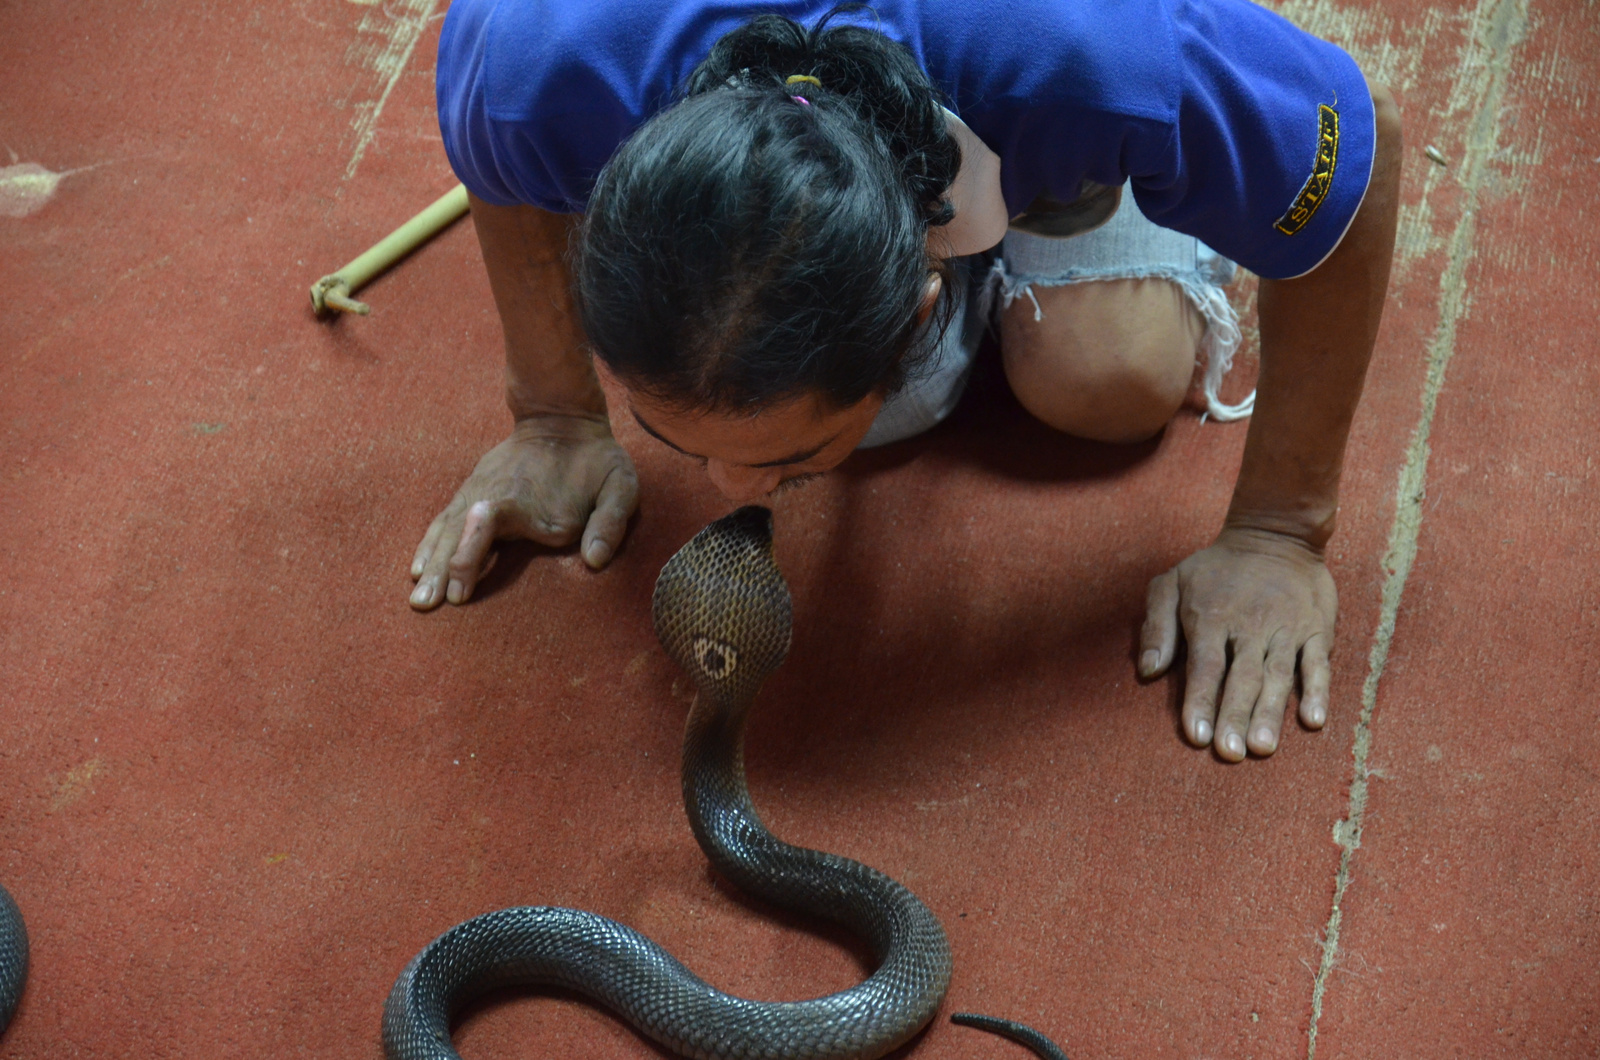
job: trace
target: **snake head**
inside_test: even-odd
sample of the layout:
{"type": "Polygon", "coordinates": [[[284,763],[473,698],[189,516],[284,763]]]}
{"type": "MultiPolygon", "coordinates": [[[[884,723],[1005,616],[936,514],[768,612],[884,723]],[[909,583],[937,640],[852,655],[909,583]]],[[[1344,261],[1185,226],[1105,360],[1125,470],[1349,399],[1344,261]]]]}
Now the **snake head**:
{"type": "Polygon", "coordinates": [[[667,562],[657,580],[651,609],[657,635],[667,653],[684,668],[704,694],[725,703],[742,703],[754,697],[764,679],[783,662],[789,648],[792,626],[792,605],[789,591],[772,555],[772,511],[762,506],[746,506],[707,526],[667,562]]]}

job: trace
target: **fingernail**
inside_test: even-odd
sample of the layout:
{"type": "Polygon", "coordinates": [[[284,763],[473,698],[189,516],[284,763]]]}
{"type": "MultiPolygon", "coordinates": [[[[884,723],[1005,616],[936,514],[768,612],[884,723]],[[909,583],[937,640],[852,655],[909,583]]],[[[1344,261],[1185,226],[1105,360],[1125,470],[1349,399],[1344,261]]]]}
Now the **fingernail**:
{"type": "Polygon", "coordinates": [[[1245,752],[1245,748],[1244,741],[1238,733],[1234,732],[1224,737],[1223,743],[1225,748],[1230,754],[1242,756],[1245,752]]]}
{"type": "Polygon", "coordinates": [[[1211,742],[1213,731],[1211,724],[1206,721],[1202,720],[1195,723],[1194,727],[1196,742],[1201,745],[1205,745],[1211,742]]]}
{"type": "Polygon", "coordinates": [[[596,540],[590,543],[585,553],[587,562],[593,567],[599,567],[610,560],[612,553],[610,548],[604,541],[596,540]]]}
{"type": "Polygon", "coordinates": [[[447,592],[447,600],[453,604],[460,604],[465,594],[465,588],[463,584],[460,580],[452,578],[448,583],[447,592]]]}
{"type": "Polygon", "coordinates": [[[1258,747],[1271,748],[1275,746],[1271,730],[1264,727],[1256,729],[1254,736],[1254,740],[1258,747]]]}
{"type": "Polygon", "coordinates": [[[1147,677],[1152,675],[1155,671],[1159,662],[1159,652],[1155,650],[1148,650],[1141,655],[1140,664],[1141,675],[1147,677]]]}
{"type": "Polygon", "coordinates": [[[1326,715],[1326,709],[1320,705],[1313,707],[1310,713],[1313,725],[1321,726],[1325,723],[1326,715]]]}
{"type": "Polygon", "coordinates": [[[432,582],[423,582],[418,584],[410,598],[411,604],[419,606],[427,606],[432,600],[432,582]]]}

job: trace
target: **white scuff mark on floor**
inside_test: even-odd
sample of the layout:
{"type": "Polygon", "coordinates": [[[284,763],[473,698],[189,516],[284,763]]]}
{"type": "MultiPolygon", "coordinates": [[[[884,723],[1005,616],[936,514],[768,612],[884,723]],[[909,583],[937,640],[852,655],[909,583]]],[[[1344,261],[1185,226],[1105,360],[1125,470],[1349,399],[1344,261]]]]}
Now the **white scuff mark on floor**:
{"type": "Polygon", "coordinates": [[[357,35],[346,54],[346,64],[367,68],[373,76],[356,91],[369,97],[352,104],[356,112],[351,122],[354,145],[344,176],[345,180],[352,179],[376,132],[378,121],[390,96],[406,67],[424,30],[429,24],[439,0],[396,0],[381,4],[374,0],[351,0],[367,9],[357,29],[357,35]]]}
{"type": "Polygon", "coordinates": [[[44,206],[53,196],[64,174],[55,173],[35,163],[24,163],[0,167],[0,215],[11,217],[21,217],[28,216],[44,206]]]}
{"type": "Polygon", "coordinates": [[[100,163],[60,172],[54,172],[36,163],[16,163],[16,153],[11,151],[14,164],[0,167],[0,216],[19,218],[27,216],[39,210],[53,198],[61,181],[67,177],[97,168],[108,163],[100,163]]]}

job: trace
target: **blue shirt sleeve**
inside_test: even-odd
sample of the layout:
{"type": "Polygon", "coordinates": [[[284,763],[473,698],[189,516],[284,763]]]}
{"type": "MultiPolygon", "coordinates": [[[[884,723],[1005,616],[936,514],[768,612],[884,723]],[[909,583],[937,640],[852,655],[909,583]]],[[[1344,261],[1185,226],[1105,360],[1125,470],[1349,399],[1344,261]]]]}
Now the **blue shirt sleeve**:
{"type": "Polygon", "coordinates": [[[1178,109],[1169,144],[1149,157],[1135,160],[1131,176],[1137,205],[1155,223],[1192,235],[1265,278],[1291,278],[1313,270],[1338,244],[1362,202],[1371,173],[1375,138],[1374,109],[1364,76],[1352,58],[1338,47],[1301,31],[1277,15],[1246,0],[1178,0],[1172,22],[1179,80],[1178,109]]]}
{"type": "Polygon", "coordinates": [[[506,206],[519,202],[495,157],[494,140],[484,121],[484,83],[487,22],[494,4],[473,0],[451,3],[442,29],[436,65],[435,87],[437,111],[444,148],[454,172],[472,194],[492,204],[506,206]]]}
{"type": "Polygon", "coordinates": [[[496,205],[532,204],[556,212],[582,211],[599,171],[621,143],[671,97],[675,86],[694,64],[687,56],[646,73],[628,65],[629,49],[606,48],[606,39],[647,40],[660,25],[649,5],[638,6],[573,3],[529,3],[525,0],[454,0],[445,18],[436,72],[436,97],[445,151],[456,174],[474,195],[496,205]]]}
{"type": "MultiPolygon", "coordinates": [[[[1014,216],[1042,192],[1071,199],[1083,178],[1116,185],[1131,179],[1137,205],[1155,223],[1193,235],[1262,276],[1285,279],[1312,270],[1337,245],[1363,199],[1371,169],[1375,129],[1371,98],[1360,70],[1347,53],[1247,0],[877,0],[865,21],[909,46],[967,123],[1000,156],[1003,193],[1014,216]]],[[[458,176],[475,195],[494,204],[530,203],[555,212],[582,211],[598,173],[619,145],[670,100],[718,35],[765,9],[810,22],[832,5],[826,0],[453,0],[442,32],[435,85],[445,150],[458,176]]]]}

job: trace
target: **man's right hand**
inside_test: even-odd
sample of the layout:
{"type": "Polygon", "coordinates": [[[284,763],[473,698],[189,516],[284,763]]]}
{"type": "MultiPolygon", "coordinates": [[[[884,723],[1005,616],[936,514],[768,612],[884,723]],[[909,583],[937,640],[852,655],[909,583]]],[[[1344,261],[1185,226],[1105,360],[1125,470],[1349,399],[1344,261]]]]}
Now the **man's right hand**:
{"type": "Polygon", "coordinates": [[[417,584],[410,597],[411,607],[425,612],[447,599],[453,604],[465,603],[492,562],[491,546],[499,539],[526,538],[551,547],[567,546],[581,535],[581,554],[591,568],[601,569],[618,549],[637,504],[637,478],[632,462],[603,419],[575,415],[547,414],[519,419],[510,437],[485,454],[448,506],[433,521],[416,552],[410,571],[417,584]]]}

